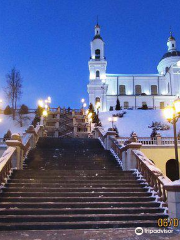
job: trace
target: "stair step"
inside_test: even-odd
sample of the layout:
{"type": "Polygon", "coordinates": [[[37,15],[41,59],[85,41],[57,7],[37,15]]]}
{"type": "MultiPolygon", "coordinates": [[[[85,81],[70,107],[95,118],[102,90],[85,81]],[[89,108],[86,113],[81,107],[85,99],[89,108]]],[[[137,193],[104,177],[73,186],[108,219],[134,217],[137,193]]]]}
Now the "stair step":
{"type": "Polygon", "coordinates": [[[153,195],[151,193],[143,192],[104,192],[102,191],[98,192],[94,192],[93,188],[90,192],[50,192],[12,192],[4,192],[2,193],[2,197],[20,197],[24,198],[31,197],[46,197],[50,198],[57,197],[80,197],[78,198],[87,197],[127,197],[140,197],[149,196],[153,195]]]}
{"type": "Polygon", "coordinates": [[[77,182],[79,183],[72,182],[68,183],[64,182],[58,183],[33,183],[15,183],[13,182],[6,184],[7,189],[9,186],[16,187],[41,187],[41,188],[45,187],[49,188],[50,187],[63,187],[67,186],[67,188],[76,187],[93,187],[91,188],[98,187],[118,187],[131,187],[132,185],[132,188],[138,186],[143,187],[147,185],[142,182],[141,181],[139,185],[138,182],[130,181],[130,182],[126,183],[128,182],[123,183],[121,182],[117,184],[118,183],[100,183],[96,182],[96,183],[89,182],[83,183],[85,182],[77,182]]]}
{"type": "Polygon", "coordinates": [[[99,197],[59,197],[27,197],[29,198],[25,197],[1,197],[0,202],[8,201],[13,202],[17,202],[15,201],[22,202],[35,202],[33,201],[40,202],[72,202],[70,201],[77,202],[79,201],[84,202],[99,202],[103,201],[104,202],[110,202],[114,200],[121,202],[130,202],[128,201],[135,202],[142,202],[142,201],[146,202],[155,201],[155,198],[153,197],[139,197],[135,196],[127,197],[105,197],[100,195],[99,197]]]}
{"type": "Polygon", "coordinates": [[[121,208],[84,208],[72,208],[74,209],[68,208],[61,208],[56,209],[50,208],[46,209],[34,208],[22,208],[20,209],[17,207],[13,208],[12,208],[4,210],[0,209],[0,215],[55,215],[64,214],[68,215],[75,214],[105,214],[103,215],[110,214],[128,214],[157,213],[163,213],[165,209],[161,209],[157,207],[149,207],[131,208],[133,207],[125,208],[127,207],[121,208]]]}
{"type": "Polygon", "coordinates": [[[126,186],[119,188],[109,188],[105,187],[97,188],[93,187],[93,188],[88,187],[80,188],[77,187],[73,188],[63,187],[65,188],[54,188],[53,186],[51,187],[45,187],[37,188],[29,186],[19,187],[14,187],[10,185],[9,184],[8,188],[4,188],[3,191],[4,192],[8,193],[27,192],[46,192],[50,193],[65,192],[80,192],[78,193],[87,192],[91,192],[93,191],[97,193],[98,192],[113,192],[111,193],[120,192],[145,192],[148,190],[140,186],[136,187],[138,186],[132,188],[131,186],[127,187],[126,186]]]}
{"type": "Polygon", "coordinates": [[[85,214],[67,215],[43,215],[39,216],[37,215],[32,215],[28,216],[28,215],[21,216],[13,215],[9,215],[7,216],[1,215],[1,222],[4,223],[10,223],[35,222],[69,222],[67,223],[79,221],[77,222],[84,221],[122,221],[143,220],[157,220],[160,218],[166,218],[169,216],[161,213],[153,214],[148,213],[144,214],[145,213],[141,213],[139,214],[105,214],[107,215],[101,214],[89,214],[83,215],[85,214]]]}
{"type": "Polygon", "coordinates": [[[37,179],[31,178],[33,179],[14,179],[8,180],[8,184],[9,183],[13,181],[13,183],[23,183],[21,182],[28,183],[35,183],[33,182],[40,183],[63,183],[63,182],[67,184],[68,183],[86,183],[92,183],[90,184],[97,183],[114,183],[118,184],[129,183],[136,182],[136,179],[131,178],[127,178],[127,180],[123,179],[113,179],[115,180],[107,179],[74,179],[70,179],[72,178],[66,179],[37,179]]]}
{"type": "Polygon", "coordinates": [[[137,220],[135,221],[131,220],[129,221],[111,221],[113,222],[107,221],[100,221],[80,222],[60,222],[62,223],[56,222],[35,222],[29,223],[31,222],[19,223],[0,223],[0,230],[6,231],[11,230],[48,230],[69,229],[94,229],[123,228],[145,227],[157,227],[157,222],[153,220],[137,220]]]}
{"type": "Polygon", "coordinates": [[[13,209],[16,208],[20,208],[18,209],[25,208],[43,208],[41,209],[53,208],[57,209],[58,208],[70,208],[74,209],[79,208],[105,208],[123,208],[127,207],[130,208],[135,207],[133,208],[150,207],[159,207],[160,205],[161,204],[153,201],[147,202],[139,201],[141,202],[121,202],[117,200],[118,201],[111,202],[113,201],[105,202],[84,202],[79,201],[75,202],[70,201],[68,202],[42,202],[44,201],[38,202],[18,202],[20,201],[14,202],[10,202],[6,201],[6,202],[1,201],[0,207],[1,205],[1,210],[5,208],[13,209]]]}

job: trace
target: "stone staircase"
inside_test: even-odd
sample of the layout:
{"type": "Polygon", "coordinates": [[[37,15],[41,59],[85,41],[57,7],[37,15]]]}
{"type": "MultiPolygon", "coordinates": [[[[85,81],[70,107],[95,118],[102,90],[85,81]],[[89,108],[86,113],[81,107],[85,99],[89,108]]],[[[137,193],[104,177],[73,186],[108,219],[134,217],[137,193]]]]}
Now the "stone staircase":
{"type": "Polygon", "coordinates": [[[70,113],[64,113],[66,114],[62,114],[60,115],[59,130],[59,137],[72,137],[73,135],[73,123],[72,114],[70,113]]]}
{"type": "Polygon", "coordinates": [[[37,147],[30,152],[24,166],[24,170],[15,170],[5,186],[0,196],[0,230],[42,230],[65,229],[91,229],[114,228],[151,227],[157,227],[157,218],[164,218],[168,216],[163,213],[163,210],[147,190],[144,183],[136,178],[132,171],[122,171],[115,159],[109,151],[103,149],[99,141],[94,139],[40,138],[37,147]]]}

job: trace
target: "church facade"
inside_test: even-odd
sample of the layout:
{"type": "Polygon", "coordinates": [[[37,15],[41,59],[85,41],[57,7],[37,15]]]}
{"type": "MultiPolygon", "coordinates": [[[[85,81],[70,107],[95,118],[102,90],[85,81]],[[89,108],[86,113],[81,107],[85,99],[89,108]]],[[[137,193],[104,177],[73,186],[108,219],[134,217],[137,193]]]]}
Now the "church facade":
{"type": "Polygon", "coordinates": [[[176,46],[176,41],[171,32],[167,42],[168,51],[164,54],[157,67],[158,73],[156,74],[110,74],[106,73],[107,63],[104,50],[104,42],[100,34],[100,27],[97,23],[95,27],[95,35],[91,43],[91,56],[88,63],[89,67],[89,83],[87,87],[89,96],[89,103],[92,103],[96,108],[96,103],[100,101],[100,111],[109,111],[110,108],[115,109],[117,98],[119,99],[121,107],[125,109],[129,108],[134,109],[140,108],[147,105],[148,108],[158,109],[162,109],[169,104],[171,104],[180,94],[180,51],[177,51],[176,46]]]}

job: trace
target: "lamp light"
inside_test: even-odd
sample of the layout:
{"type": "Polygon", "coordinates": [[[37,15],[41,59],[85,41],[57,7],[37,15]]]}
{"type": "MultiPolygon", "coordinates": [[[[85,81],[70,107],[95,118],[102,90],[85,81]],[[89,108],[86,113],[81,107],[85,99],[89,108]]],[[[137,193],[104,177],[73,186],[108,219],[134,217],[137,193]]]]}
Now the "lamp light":
{"type": "Polygon", "coordinates": [[[173,107],[172,106],[169,106],[165,107],[163,111],[164,113],[165,118],[168,120],[172,120],[174,116],[174,112],[175,112],[173,107]]]}
{"type": "Polygon", "coordinates": [[[47,110],[43,110],[43,116],[46,117],[47,117],[48,113],[47,110]]]}
{"type": "Polygon", "coordinates": [[[85,101],[84,97],[83,99],[82,97],[81,102],[84,103],[85,101]]]}
{"type": "Polygon", "coordinates": [[[180,99],[178,98],[179,99],[175,100],[173,104],[174,104],[174,107],[177,114],[180,114],[180,99]]]}

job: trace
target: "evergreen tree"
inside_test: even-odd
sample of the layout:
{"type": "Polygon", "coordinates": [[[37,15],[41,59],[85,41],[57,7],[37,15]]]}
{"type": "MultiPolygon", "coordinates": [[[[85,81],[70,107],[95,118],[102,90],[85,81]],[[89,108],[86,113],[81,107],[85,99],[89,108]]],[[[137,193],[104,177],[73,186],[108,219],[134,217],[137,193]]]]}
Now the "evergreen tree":
{"type": "Polygon", "coordinates": [[[27,106],[24,104],[22,104],[19,111],[20,114],[28,114],[29,110],[27,106]]]}
{"type": "Polygon", "coordinates": [[[7,108],[4,109],[4,115],[11,115],[12,114],[12,110],[10,106],[9,105],[5,107],[7,108]]]}
{"type": "Polygon", "coordinates": [[[99,127],[101,124],[99,118],[94,109],[94,107],[92,103],[90,103],[89,108],[89,113],[92,113],[92,123],[96,123],[99,127]]]}
{"type": "Polygon", "coordinates": [[[115,110],[121,110],[120,103],[119,99],[117,97],[117,100],[115,110]]]}

